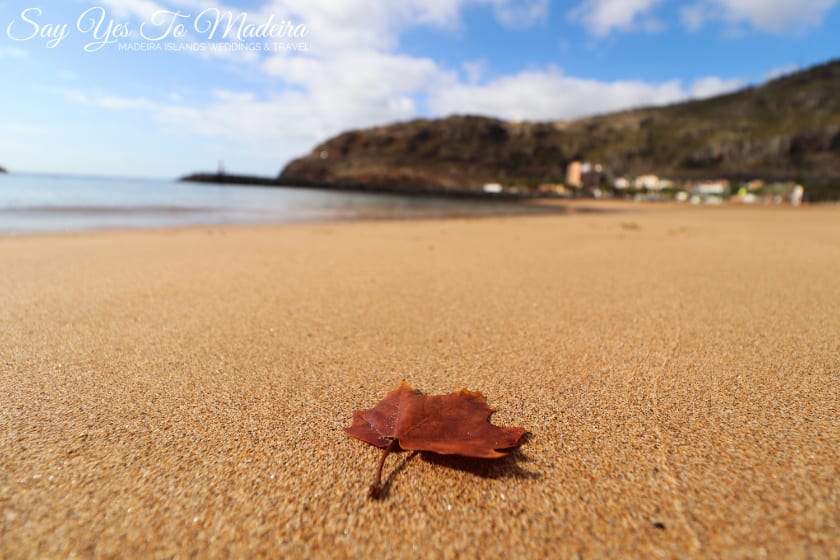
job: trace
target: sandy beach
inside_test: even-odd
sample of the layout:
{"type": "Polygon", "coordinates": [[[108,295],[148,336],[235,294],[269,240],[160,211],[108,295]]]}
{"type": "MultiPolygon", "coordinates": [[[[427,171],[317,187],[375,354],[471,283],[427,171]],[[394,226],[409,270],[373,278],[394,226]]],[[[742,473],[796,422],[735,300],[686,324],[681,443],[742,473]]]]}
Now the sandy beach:
{"type": "Polygon", "coordinates": [[[622,203],[609,212],[527,217],[338,223],[0,236],[0,558],[67,557],[426,557],[537,558],[612,557],[837,558],[840,538],[840,208],[642,206],[622,203]],[[429,395],[466,388],[484,393],[499,425],[525,427],[530,435],[520,451],[503,460],[481,461],[402,452],[386,462],[387,495],[378,502],[365,497],[380,451],[342,433],[354,410],[372,407],[403,379],[429,395]]]}

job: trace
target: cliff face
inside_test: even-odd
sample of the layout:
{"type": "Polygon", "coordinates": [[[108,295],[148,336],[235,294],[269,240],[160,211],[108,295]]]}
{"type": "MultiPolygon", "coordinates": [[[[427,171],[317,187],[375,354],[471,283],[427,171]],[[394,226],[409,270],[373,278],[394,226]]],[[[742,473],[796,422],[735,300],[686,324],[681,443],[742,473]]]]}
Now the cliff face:
{"type": "Polygon", "coordinates": [[[280,180],[339,184],[348,183],[371,185],[478,189],[486,182],[533,185],[545,182],[562,182],[567,163],[580,158],[603,164],[614,173],[634,175],[649,173],[678,177],[787,177],[827,181],[840,180],[840,75],[840,61],[835,61],[764,84],[720,97],[655,108],[648,108],[566,122],[507,122],[486,117],[458,116],[435,120],[419,120],[341,134],[314,148],[311,153],[290,163],[280,174],[280,180]]]}
{"type": "Polygon", "coordinates": [[[325,182],[343,182],[382,185],[431,186],[447,188],[478,187],[487,182],[515,182],[526,176],[562,176],[567,158],[557,145],[540,141],[553,135],[554,127],[548,124],[518,125],[484,117],[458,116],[440,120],[419,120],[366,130],[344,133],[316,147],[310,155],[292,162],[280,173],[283,180],[307,179],[325,182]]]}

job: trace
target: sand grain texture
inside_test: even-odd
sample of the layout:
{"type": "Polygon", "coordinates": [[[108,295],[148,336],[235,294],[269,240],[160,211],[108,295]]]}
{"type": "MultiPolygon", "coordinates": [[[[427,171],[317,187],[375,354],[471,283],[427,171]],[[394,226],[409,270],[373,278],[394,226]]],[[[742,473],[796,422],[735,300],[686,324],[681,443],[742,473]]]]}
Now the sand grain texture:
{"type": "Polygon", "coordinates": [[[471,220],[358,223],[5,237],[0,239],[0,557],[319,557],[618,557],[836,557],[840,544],[840,420],[840,209],[698,208],[656,207],[621,213],[471,220]],[[497,425],[524,426],[531,438],[513,457],[487,463],[406,453],[390,457],[384,475],[391,476],[387,499],[376,503],[365,498],[379,451],[343,434],[353,411],[371,407],[402,379],[431,395],[466,387],[486,395],[497,425]]]}

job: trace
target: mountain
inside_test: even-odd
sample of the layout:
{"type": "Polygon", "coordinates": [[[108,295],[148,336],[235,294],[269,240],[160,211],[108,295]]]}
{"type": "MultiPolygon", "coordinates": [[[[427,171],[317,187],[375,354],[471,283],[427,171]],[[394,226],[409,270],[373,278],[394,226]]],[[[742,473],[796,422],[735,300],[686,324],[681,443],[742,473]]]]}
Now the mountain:
{"type": "Polygon", "coordinates": [[[455,116],[434,120],[423,119],[340,134],[315,147],[309,154],[287,164],[277,179],[284,183],[454,189],[480,189],[486,182],[531,186],[564,181],[566,165],[578,158],[601,164],[614,175],[637,175],[653,173],[674,178],[786,178],[821,184],[840,182],[840,59],[726,95],[665,106],[638,109],[564,122],[509,122],[480,116],[455,116]]]}
{"type": "Polygon", "coordinates": [[[7,173],[7,170],[2,166],[0,166],[0,173],[7,173]]]}

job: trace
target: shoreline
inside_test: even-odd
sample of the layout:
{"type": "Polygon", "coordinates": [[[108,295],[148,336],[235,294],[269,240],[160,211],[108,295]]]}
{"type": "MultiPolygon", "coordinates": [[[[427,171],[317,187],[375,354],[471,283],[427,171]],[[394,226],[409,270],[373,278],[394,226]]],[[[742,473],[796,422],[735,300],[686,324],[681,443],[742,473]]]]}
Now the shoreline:
{"type": "Polygon", "coordinates": [[[165,219],[180,216],[200,216],[214,213],[215,208],[156,207],[62,207],[20,208],[0,210],[0,215],[7,214],[17,218],[43,215],[82,219],[88,214],[93,222],[97,218],[141,218],[148,215],[148,221],[141,224],[80,225],[63,229],[59,225],[51,224],[37,228],[0,230],[0,237],[5,236],[74,233],[89,231],[127,231],[142,230],[241,227],[266,227],[293,224],[314,224],[325,223],[429,220],[478,219],[501,217],[523,217],[623,211],[629,211],[631,204],[601,205],[583,201],[560,201],[494,200],[481,207],[450,208],[444,207],[414,207],[377,209],[373,208],[359,211],[353,215],[345,215],[323,211],[329,215],[318,216],[270,218],[223,218],[192,223],[167,223],[165,219]]]}
{"type": "MultiPolygon", "coordinates": [[[[70,235],[101,232],[186,231],[197,229],[216,229],[267,228],[297,225],[320,225],[358,222],[363,223],[415,221],[479,220],[501,218],[566,216],[590,214],[631,213],[671,209],[693,209],[701,212],[734,211],[761,212],[805,212],[825,209],[840,208],[840,203],[831,202],[811,203],[797,207],[784,204],[689,205],[685,203],[670,201],[635,201],[615,199],[592,200],[588,199],[534,199],[512,202],[521,205],[514,207],[508,206],[511,202],[499,200],[499,211],[482,209],[481,210],[447,211],[426,210],[398,212],[370,212],[352,216],[333,215],[325,217],[311,217],[295,219],[237,220],[224,220],[192,223],[124,225],[82,226],[64,229],[48,229],[0,230],[0,237],[10,237],[52,235],[70,235]]],[[[114,213],[131,216],[152,213],[164,215],[179,215],[200,214],[214,209],[172,207],[151,209],[132,207],[107,208],[95,207],[60,207],[24,208],[22,213],[74,214],[108,215],[114,213]]],[[[22,209],[7,209],[0,212],[17,213],[22,209]]]]}

